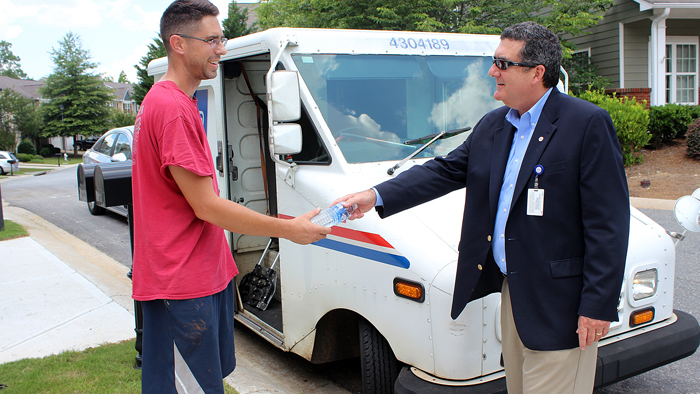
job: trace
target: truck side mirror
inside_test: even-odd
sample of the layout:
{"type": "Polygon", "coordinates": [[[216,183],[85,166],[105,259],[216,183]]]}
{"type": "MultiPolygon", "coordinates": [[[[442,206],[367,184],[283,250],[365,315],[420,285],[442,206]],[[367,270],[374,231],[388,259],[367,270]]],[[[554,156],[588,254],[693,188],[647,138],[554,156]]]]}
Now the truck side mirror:
{"type": "Polygon", "coordinates": [[[675,217],[679,224],[688,231],[695,232],[700,232],[700,188],[699,188],[689,196],[685,196],[678,199],[674,208],[675,217]]]}
{"type": "Polygon", "coordinates": [[[272,127],[272,132],[274,144],[273,147],[275,155],[292,155],[300,153],[302,149],[302,133],[301,126],[297,124],[289,123],[287,124],[277,124],[272,127]]]}
{"type": "Polygon", "coordinates": [[[271,84],[270,88],[272,104],[272,113],[273,121],[278,122],[293,122],[299,120],[301,116],[301,107],[299,87],[299,79],[296,71],[282,70],[272,72],[271,79],[271,84]]]}

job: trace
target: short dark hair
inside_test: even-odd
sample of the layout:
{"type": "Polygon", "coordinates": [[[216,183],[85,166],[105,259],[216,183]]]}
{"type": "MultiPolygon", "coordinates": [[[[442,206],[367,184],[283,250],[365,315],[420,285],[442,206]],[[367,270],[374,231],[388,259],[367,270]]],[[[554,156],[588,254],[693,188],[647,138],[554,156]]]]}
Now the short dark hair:
{"type": "Polygon", "coordinates": [[[218,16],[219,12],[218,8],[208,0],[177,0],[170,4],[163,14],[160,21],[160,29],[161,37],[167,53],[170,53],[171,49],[169,41],[170,36],[174,34],[192,34],[200,20],[206,16],[218,16]]]}
{"type": "Polygon", "coordinates": [[[505,29],[501,35],[501,39],[507,39],[526,42],[520,53],[520,62],[524,63],[542,65],[545,67],[545,74],[543,80],[544,86],[548,88],[558,85],[562,58],[562,48],[558,37],[551,31],[543,26],[533,22],[523,22],[511,26],[505,29]]]}

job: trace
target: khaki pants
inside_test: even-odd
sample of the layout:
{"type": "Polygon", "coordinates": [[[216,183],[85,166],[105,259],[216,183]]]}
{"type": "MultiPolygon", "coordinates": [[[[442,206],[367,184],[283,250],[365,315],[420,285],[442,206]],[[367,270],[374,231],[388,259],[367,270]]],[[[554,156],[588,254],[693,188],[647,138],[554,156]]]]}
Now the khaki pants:
{"type": "Polygon", "coordinates": [[[593,390],[596,366],[598,342],[582,351],[578,348],[555,351],[534,351],[525,347],[521,341],[514,323],[507,280],[503,283],[502,296],[501,320],[503,353],[508,394],[590,394],[593,390]]]}

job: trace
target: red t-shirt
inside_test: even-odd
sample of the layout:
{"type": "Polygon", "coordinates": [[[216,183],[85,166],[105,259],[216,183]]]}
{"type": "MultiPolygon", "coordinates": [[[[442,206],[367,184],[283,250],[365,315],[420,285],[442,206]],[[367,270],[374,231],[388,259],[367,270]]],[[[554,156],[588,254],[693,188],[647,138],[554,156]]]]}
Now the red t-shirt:
{"type": "Polygon", "coordinates": [[[132,155],[132,176],[134,223],[133,298],[140,301],[159,299],[186,299],[204,297],[222,291],[238,272],[223,230],[198,218],[176,184],[167,167],[172,165],[180,167],[198,175],[211,177],[214,191],[219,194],[211,153],[195,99],[187,96],[172,81],[163,81],[154,85],[144,99],[136,119],[132,155]]]}

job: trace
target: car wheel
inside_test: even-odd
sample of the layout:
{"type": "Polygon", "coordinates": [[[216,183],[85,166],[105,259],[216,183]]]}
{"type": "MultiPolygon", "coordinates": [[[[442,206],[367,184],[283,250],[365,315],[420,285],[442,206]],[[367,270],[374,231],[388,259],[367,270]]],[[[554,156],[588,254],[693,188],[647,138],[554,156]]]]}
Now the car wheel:
{"type": "Polygon", "coordinates": [[[395,356],[389,344],[383,336],[367,321],[361,318],[359,324],[362,381],[364,394],[394,394],[394,385],[400,371],[401,365],[395,356]]]}
{"type": "Polygon", "coordinates": [[[0,166],[0,175],[5,175],[5,173],[4,169],[0,166]]]}
{"type": "Polygon", "coordinates": [[[99,206],[97,206],[95,202],[89,202],[87,203],[89,211],[93,215],[103,215],[106,211],[105,209],[99,206]]]}

